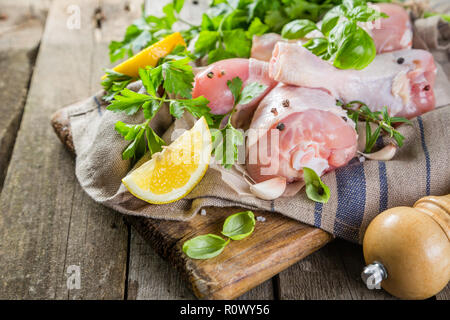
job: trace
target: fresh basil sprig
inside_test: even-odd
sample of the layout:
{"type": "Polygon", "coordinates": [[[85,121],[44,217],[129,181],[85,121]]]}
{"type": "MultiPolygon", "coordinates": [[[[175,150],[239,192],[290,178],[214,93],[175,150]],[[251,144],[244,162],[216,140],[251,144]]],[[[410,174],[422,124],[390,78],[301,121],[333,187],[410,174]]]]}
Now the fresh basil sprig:
{"type": "Polygon", "coordinates": [[[323,59],[333,61],[334,66],[341,69],[355,69],[359,70],[368,66],[374,60],[376,53],[376,48],[373,40],[367,32],[358,25],[358,22],[367,22],[388,17],[386,14],[382,13],[367,5],[365,0],[343,0],[341,5],[336,6],[326,13],[324,17],[320,28],[312,21],[303,19],[301,20],[295,20],[285,25],[282,30],[282,37],[289,39],[297,39],[305,36],[312,31],[319,31],[323,34],[323,38],[314,38],[303,45],[308,49],[323,59]]]}
{"type": "Polygon", "coordinates": [[[330,197],[330,191],[328,186],[322,182],[320,178],[315,171],[307,167],[303,167],[303,177],[306,187],[306,193],[308,198],[316,202],[323,203],[327,203],[330,197]]]}
{"type": "Polygon", "coordinates": [[[222,230],[222,234],[228,237],[228,241],[214,234],[201,235],[184,242],[182,249],[185,254],[191,258],[196,259],[207,259],[212,258],[220,254],[231,240],[241,240],[249,236],[254,231],[255,223],[254,215],[252,211],[247,211],[243,212],[239,212],[229,216],[225,221],[222,230]]]}
{"type": "Polygon", "coordinates": [[[227,84],[234,98],[234,104],[232,110],[220,118],[218,118],[216,123],[220,126],[221,121],[224,117],[228,117],[226,125],[222,128],[212,130],[213,151],[212,152],[217,162],[227,169],[231,168],[238,159],[238,148],[243,142],[243,136],[242,132],[234,127],[231,122],[232,116],[236,110],[236,106],[239,104],[246,104],[262,94],[267,88],[267,86],[255,82],[247,85],[242,89],[243,83],[239,77],[236,77],[231,80],[228,80],[227,84]]]}
{"type": "Polygon", "coordinates": [[[346,110],[349,117],[356,123],[359,121],[366,121],[366,137],[365,152],[370,153],[382,131],[386,132],[390,137],[394,139],[399,147],[403,146],[404,136],[396,130],[393,124],[400,123],[404,123],[411,124],[411,121],[403,117],[391,117],[386,106],[383,107],[382,111],[371,111],[367,105],[360,101],[352,101],[347,104],[337,101],[337,105],[346,110]],[[373,132],[370,123],[376,124],[377,126],[373,132]]]}

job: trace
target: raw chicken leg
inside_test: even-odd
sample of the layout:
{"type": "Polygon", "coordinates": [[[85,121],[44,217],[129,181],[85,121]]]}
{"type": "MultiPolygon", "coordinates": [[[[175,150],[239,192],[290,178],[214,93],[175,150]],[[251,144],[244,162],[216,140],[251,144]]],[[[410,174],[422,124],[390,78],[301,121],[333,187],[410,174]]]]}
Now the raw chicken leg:
{"type": "Polygon", "coordinates": [[[435,99],[433,89],[436,71],[433,57],[428,51],[420,50],[402,50],[377,55],[373,62],[363,70],[341,70],[334,67],[329,63],[316,56],[306,49],[299,45],[282,42],[278,42],[274,50],[270,65],[270,76],[277,81],[293,85],[315,88],[322,88],[327,90],[336,98],[346,103],[356,100],[366,103],[372,111],[380,111],[386,105],[391,116],[400,116],[410,118],[434,109],[435,105],[435,99]]]}
{"type": "Polygon", "coordinates": [[[231,80],[235,77],[240,77],[243,82],[243,86],[249,83],[256,82],[267,86],[265,92],[259,97],[254,99],[249,103],[245,105],[237,106],[237,111],[243,113],[248,113],[247,117],[249,117],[263,97],[272,89],[276,82],[268,76],[268,63],[253,59],[245,59],[235,58],[219,61],[210,65],[196,75],[192,95],[194,98],[202,95],[210,101],[209,106],[213,114],[225,114],[232,110],[234,100],[232,94],[227,85],[227,81],[231,80]]]}
{"type": "MultiPolygon", "coordinates": [[[[388,3],[380,3],[372,6],[387,14],[390,17],[378,19],[372,22],[362,23],[359,25],[368,32],[373,39],[376,47],[377,53],[381,53],[404,49],[410,49],[412,45],[412,28],[409,16],[405,9],[399,5],[388,3]]],[[[251,51],[251,57],[263,61],[269,61],[276,43],[280,41],[305,43],[309,39],[313,37],[323,37],[322,33],[316,30],[307,35],[305,39],[291,40],[282,39],[281,35],[274,33],[269,33],[259,36],[254,36],[251,51]]],[[[320,26],[320,21],[318,25],[320,26]]]]}
{"type": "Polygon", "coordinates": [[[411,23],[409,16],[405,9],[400,5],[389,3],[380,3],[372,6],[389,16],[388,18],[382,18],[366,24],[362,27],[370,34],[374,41],[376,47],[377,53],[381,53],[404,49],[410,49],[412,45],[412,39],[413,35],[411,23]]]}
{"type": "Polygon", "coordinates": [[[319,175],[344,165],[355,155],[357,144],[357,136],[354,122],[347,117],[347,113],[336,104],[335,98],[324,90],[298,87],[279,84],[263,99],[255,113],[248,133],[247,152],[247,171],[256,182],[264,181],[278,176],[285,177],[288,183],[302,179],[303,175],[302,167],[308,167],[312,169],[319,175]]]}

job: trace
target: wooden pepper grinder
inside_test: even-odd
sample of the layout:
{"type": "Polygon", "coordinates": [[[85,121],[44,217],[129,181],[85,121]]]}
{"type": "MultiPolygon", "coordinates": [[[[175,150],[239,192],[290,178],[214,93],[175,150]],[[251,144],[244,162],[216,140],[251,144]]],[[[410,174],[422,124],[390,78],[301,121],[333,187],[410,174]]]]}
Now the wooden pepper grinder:
{"type": "Polygon", "coordinates": [[[446,286],[450,279],[450,194],[445,196],[428,196],[417,201],[413,207],[398,207],[387,210],[377,216],[370,224],[366,231],[363,241],[364,258],[367,265],[362,273],[362,277],[369,289],[373,289],[381,284],[382,288],[393,295],[403,299],[426,299],[438,293],[446,286]]]}

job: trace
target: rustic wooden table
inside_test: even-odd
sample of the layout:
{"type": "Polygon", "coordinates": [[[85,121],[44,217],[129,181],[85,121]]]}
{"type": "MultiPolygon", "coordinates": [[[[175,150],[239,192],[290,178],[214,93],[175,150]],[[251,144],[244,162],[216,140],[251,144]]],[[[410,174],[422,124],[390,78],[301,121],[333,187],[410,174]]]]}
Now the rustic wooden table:
{"type": "MultiPolygon", "coordinates": [[[[0,12],[0,137],[0,299],[190,299],[194,297],[177,271],[155,253],[130,226],[126,225],[120,215],[95,203],[82,191],[75,178],[73,157],[61,145],[49,124],[50,115],[61,107],[88,96],[100,88],[99,80],[103,68],[109,66],[108,43],[113,39],[121,39],[128,24],[140,15],[142,1],[100,0],[1,0],[0,12]],[[80,288],[67,287],[69,265],[80,267],[80,288]]],[[[363,264],[362,251],[360,246],[337,240],[245,294],[239,299],[393,299],[382,290],[368,291],[359,279],[363,264]]],[[[186,0],[184,18],[191,21],[199,19],[207,1],[186,0]]],[[[152,13],[159,13],[166,1],[152,0],[150,9],[152,13]]],[[[450,288],[448,287],[435,298],[450,299],[450,288]]]]}

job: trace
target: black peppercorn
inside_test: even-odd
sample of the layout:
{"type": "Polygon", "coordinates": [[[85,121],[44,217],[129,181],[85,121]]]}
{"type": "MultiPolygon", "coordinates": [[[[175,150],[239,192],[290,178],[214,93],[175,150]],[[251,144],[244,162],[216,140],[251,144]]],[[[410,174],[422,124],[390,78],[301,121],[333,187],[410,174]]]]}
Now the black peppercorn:
{"type": "Polygon", "coordinates": [[[284,123],[282,123],[280,122],[277,126],[276,128],[281,131],[282,131],[286,128],[285,127],[284,123]]]}
{"type": "Polygon", "coordinates": [[[430,89],[430,85],[426,85],[423,89],[425,91],[429,91],[430,89]]]}
{"type": "Polygon", "coordinates": [[[401,57],[397,59],[397,63],[399,64],[403,64],[405,60],[403,57],[401,57]]]}
{"type": "Polygon", "coordinates": [[[209,72],[207,75],[208,78],[212,79],[214,77],[214,73],[213,72],[209,72]]]}

